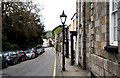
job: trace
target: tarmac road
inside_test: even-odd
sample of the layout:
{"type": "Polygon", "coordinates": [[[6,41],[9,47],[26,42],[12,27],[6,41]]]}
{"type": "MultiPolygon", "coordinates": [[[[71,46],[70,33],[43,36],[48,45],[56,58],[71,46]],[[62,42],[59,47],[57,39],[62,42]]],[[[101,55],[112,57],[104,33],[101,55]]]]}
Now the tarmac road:
{"type": "Polygon", "coordinates": [[[45,53],[42,54],[37,57],[37,58],[25,61],[12,66],[9,66],[9,67],[2,70],[2,75],[5,76],[3,75],[8,76],[53,76],[54,66],[54,62],[55,56],[54,52],[53,52],[51,47],[49,48],[45,48],[45,53]]]}

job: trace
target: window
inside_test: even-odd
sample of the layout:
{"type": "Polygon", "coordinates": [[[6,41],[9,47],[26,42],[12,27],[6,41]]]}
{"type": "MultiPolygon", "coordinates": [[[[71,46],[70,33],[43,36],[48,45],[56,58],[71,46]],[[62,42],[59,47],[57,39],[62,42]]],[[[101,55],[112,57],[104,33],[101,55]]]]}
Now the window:
{"type": "Polygon", "coordinates": [[[118,4],[117,0],[110,0],[110,45],[118,46],[118,37],[117,33],[118,31],[117,30],[118,25],[117,21],[118,23],[117,18],[118,4]]]}

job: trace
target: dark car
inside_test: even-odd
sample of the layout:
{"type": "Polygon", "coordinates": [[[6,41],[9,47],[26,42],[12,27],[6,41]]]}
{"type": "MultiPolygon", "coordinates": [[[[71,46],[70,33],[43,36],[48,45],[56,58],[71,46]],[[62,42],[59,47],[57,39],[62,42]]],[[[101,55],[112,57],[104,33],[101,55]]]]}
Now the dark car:
{"type": "Polygon", "coordinates": [[[22,50],[18,51],[15,52],[19,55],[17,56],[19,56],[18,61],[19,62],[25,61],[27,58],[26,53],[22,50]]]}
{"type": "Polygon", "coordinates": [[[40,54],[44,53],[45,52],[44,48],[38,48],[37,51],[41,53],[40,54]]]}
{"type": "Polygon", "coordinates": [[[4,55],[6,58],[9,64],[13,64],[13,65],[17,63],[18,62],[18,58],[19,58],[16,52],[12,51],[8,52],[7,51],[4,55]]]}
{"type": "Polygon", "coordinates": [[[45,51],[44,48],[40,48],[42,49],[42,53],[46,52],[45,51]]]}
{"type": "Polygon", "coordinates": [[[42,48],[44,54],[45,51],[45,50],[46,49],[42,48]]]}
{"type": "MultiPolygon", "coordinates": [[[[5,55],[1,52],[0,55],[0,64],[1,66],[0,67],[4,68],[7,68],[8,66],[8,62],[5,55]],[[2,64],[1,65],[1,63],[2,63],[2,64]]],[[[2,68],[0,68],[0,69],[1,69],[2,68]]]]}
{"type": "Polygon", "coordinates": [[[36,48],[34,47],[33,49],[32,47],[32,51],[35,53],[35,57],[38,57],[38,53],[36,48]]]}
{"type": "Polygon", "coordinates": [[[42,49],[40,48],[38,48],[37,51],[39,55],[42,54],[42,49]]]}

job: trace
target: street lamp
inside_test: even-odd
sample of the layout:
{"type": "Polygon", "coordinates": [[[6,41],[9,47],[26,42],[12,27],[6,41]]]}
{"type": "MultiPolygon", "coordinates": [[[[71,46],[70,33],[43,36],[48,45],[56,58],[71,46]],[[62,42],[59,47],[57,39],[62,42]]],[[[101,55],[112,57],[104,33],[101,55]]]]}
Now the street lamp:
{"type": "Polygon", "coordinates": [[[63,11],[62,15],[60,15],[61,23],[64,24],[65,24],[67,16],[65,15],[64,10],[63,11]]]}
{"type": "Polygon", "coordinates": [[[68,35],[68,26],[65,26],[65,37],[66,49],[66,58],[69,58],[69,48],[68,35]]]}
{"type": "Polygon", "coordinates": [[[61,22],[63,25],[63,50],[62,54],[63,52],[62,60],[63,64],[62,62],[63,66],[62,64],[62,70],[65,71],[65,62],[64,49],[64,38],[65,40],[64,36],[65,38],[64,33],[64,28],[67,16],[65,15],[64,10],[63,11],[62,15],[60,15],[61,22]]]}

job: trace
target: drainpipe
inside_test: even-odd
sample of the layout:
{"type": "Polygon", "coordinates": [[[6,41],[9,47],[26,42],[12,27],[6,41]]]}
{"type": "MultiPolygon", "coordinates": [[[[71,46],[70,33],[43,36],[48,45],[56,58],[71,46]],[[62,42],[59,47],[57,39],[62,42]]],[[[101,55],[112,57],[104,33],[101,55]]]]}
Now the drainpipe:
{"type": "Polygon", "coordinates": [[[86,10],[85,12],[86,8],[86,2],[84,2],[83,12],[84,16],[83,14],[84,19],[82,20],[84,20],[83,23],[83,69],[86,70],[86,33],[85,20],[85,16],[86,10]]]}
{"type": "Polygon", "coordinates": [[[79,5],[79,0],[78,2],[78,6],[77,4],[78,11],[77,16],[78,14],[77,20],[78,18],[77,25],[77,31],[76,44],[76,65],[78,65],[78,57],[79,53],[78,50],[79,46],[78,48],[79,44],[79,40],[78,42],[79,38],[79,7],[78,9],[79,5]]]}

